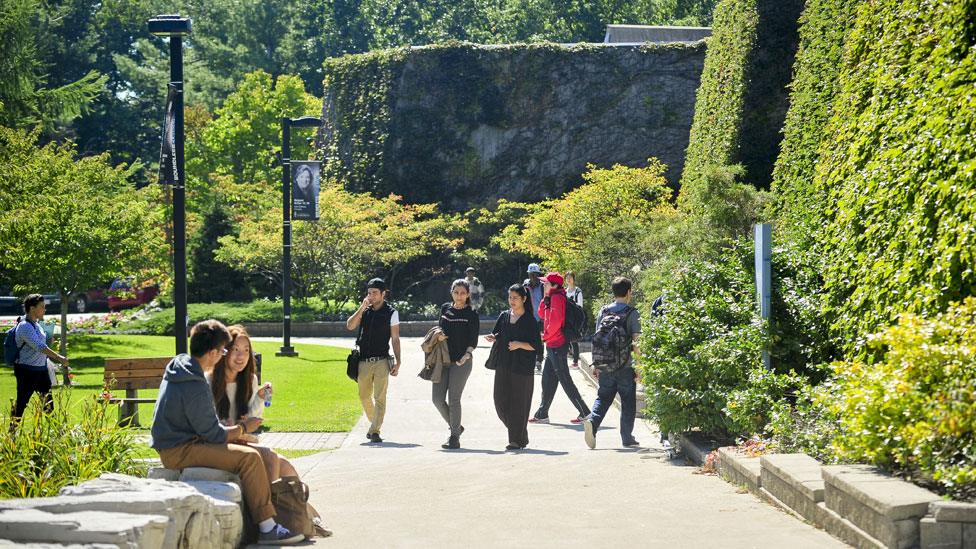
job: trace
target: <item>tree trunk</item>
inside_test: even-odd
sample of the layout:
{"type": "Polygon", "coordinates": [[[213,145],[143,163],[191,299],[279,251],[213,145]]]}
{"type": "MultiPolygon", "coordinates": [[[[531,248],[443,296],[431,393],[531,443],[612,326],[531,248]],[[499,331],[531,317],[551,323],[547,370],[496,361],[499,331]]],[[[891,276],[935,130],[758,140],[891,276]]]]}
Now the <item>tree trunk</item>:
{"type": "MultiPolygon", "coordinates": [[[[60,293],[61,300],[60,323],[60,338],[59,353],[63,356],[67,357],[67,336],[68,330],[67,325],[68,303],[68,296],[63,290],[60,293]]],[[[63,386],[70,386],[69,370],[67,366],[62,366],[63,386]]]]}

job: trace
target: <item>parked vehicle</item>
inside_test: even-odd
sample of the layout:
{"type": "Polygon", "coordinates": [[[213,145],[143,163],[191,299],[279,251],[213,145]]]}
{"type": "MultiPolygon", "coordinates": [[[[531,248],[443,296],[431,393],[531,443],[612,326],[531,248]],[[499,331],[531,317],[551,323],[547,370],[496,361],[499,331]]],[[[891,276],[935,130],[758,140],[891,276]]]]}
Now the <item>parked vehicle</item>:
{"type": "MultiPolygon", "coordinates": [[[[23,315],[22,302],[26,294],[17,295],[13,293],[9,287],[0,287],[0,314],[5,315],[23,315]]],[[[43,294],[48,311],[48,314],[59,311],[61,301],[59,295],[55,293],[48,292],[43,294]]]]}
{"type": "Polygon", "coordinates": [[[85,313],[97,310],[104,310],[108,308],[108,293],[110,285],[105,283],[105,285],[90,289],[84,292],[80,292],[72,295],[69,301],[69,309],[74,312],[79,313],[85,313]]]}
{"type": "Polygon", "coordinates": [[[116,278],[110,286],[107,301],[109,311],[116,312],[124,308],[133,307],[150,303],[159,293],[159,286],[155,284],[146,286],[136,289],[132,289],[133,277],[116,278]]]}

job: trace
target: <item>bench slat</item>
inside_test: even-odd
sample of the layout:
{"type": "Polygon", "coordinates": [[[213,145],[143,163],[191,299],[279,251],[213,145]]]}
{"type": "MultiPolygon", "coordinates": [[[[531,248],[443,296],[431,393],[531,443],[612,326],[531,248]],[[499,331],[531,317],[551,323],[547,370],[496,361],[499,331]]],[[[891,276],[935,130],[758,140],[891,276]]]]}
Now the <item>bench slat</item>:
{"type": "Polygon", "coordinates": [[[126,370],[105,372],[105,378],[109,379],[114,376],[117,379],[148,378],[153,378],[159,380],[163,379],[164,369],[146,369],[144,370],[126,370]]]}
{"type": "Polygon", "coordinates": [[[172,357],[152,357],[148,358],[109,358],[105,359],[105,372],[113,371],[128,370],[157,369],[161,372],[172,359],[172,357]]]}
{"type": "Polygon", "coordinates": [[[129,389],[135,390],[142,389],[158,389],[161,383],[161,377],[155,378],[123,379],[117,379],[117,384],[113,387],[113,391],[129,389]]]}

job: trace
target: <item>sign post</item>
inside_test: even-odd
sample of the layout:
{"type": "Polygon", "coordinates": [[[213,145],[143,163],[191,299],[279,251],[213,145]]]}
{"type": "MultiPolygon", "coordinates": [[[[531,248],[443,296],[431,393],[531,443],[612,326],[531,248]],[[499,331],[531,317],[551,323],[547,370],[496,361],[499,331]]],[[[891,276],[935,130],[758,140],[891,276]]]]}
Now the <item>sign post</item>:
{"type": "MultiPolygon", "coordinates": [[[[771,317],[771,301],[772,297],[771,272],[771,224],[756,224],[754,228],[755,242],[755,273],[758,304],[761,318],[768,323],[771,317]]],[[[768,349],[763,351],[763,364],[768,369],[772,368],[768,349]]]]}

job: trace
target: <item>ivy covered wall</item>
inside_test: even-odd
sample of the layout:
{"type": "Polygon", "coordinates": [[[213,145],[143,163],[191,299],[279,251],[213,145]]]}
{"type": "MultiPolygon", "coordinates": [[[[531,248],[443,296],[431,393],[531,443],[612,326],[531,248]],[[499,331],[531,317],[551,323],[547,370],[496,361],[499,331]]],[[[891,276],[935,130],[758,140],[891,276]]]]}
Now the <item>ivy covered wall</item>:
{"type": "Polygon", "coordinates": [[[587,164],[643,166],[653,156],[669,165],[668,178],[675,185],[680,178],[705,51],[704,43],[628,46],[550,44],[483,46],[461,43],[382,51],[328,60],[325,66],[324,125],[318,142],[327,174],[344,182],[350,190],[401,194],[410,202],[439,202],[449,209],[460,209],[502,198],[531,201],[559,195],[580,183],[587,164]]]}
{"type": "Polygon", "coordinates": [[[797,43],[798,20],[804,5],[803,0],[723,0],[717,5],[700,89],[697,93],[697,102],[684,172],[681,181],[683,186],[694,183],[704,176],[711,165],[742,164],[745,168],[745,180],[758,188],[769,188],[774,164],[782,137],[781,130],[788,106],[788,90],[797,43]]]}

